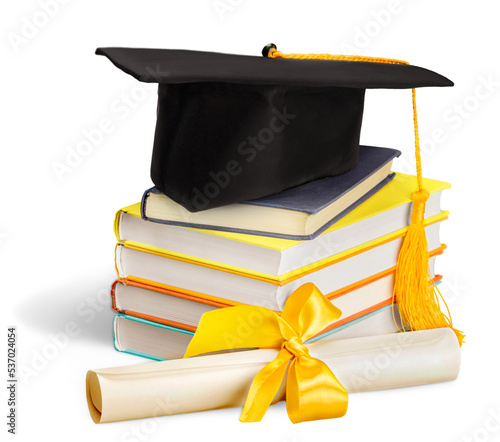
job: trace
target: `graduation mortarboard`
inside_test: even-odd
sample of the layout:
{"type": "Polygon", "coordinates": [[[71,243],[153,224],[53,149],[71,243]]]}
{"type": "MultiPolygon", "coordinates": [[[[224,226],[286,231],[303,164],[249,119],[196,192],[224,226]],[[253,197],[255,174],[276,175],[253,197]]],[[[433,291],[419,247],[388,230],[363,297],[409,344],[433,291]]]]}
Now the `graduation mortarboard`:
{"type": "Polygon", "coordinates": [[[269,50],[275,50],[274,44],[265,47],[264,57],[181,50],[120,48],[99,48],[96,53],[107,57],[119,68],[140,81],[159,84],[157,115],[151,170],[151,178],[157,188],[185,208],[194,212],[267,196],[320,178],[342,174],[357,165],[365,88],[386,88],[395,89],[454,85],[447,78],[426,69],[405,64],[367,61],[302,59],[279,57],[271,60],[269,50]]]}

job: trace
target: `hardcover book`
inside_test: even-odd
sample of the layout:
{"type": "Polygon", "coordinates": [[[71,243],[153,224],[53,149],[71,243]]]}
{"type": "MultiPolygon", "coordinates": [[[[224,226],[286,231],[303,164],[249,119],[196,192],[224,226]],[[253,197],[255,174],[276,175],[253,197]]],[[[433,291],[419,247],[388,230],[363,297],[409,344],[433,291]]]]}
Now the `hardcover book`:
{"type": "MultiPolygon", "coordinates": [[[[218,302],[144,284],[124,279],[119,279],[114,282],[111,289],[112,307],[116,312],[190,331],[195,332],[203,314],[221,308],[231,307],[231,304],[218,302]]],[[[388,274],[374,277],[371,281],[354,285],[330,294],[327,298],[342,311],[342,315],[329,329],[336,328],[360,318],[392,303],[394,278],[394,272],[388,274]]],[[[440,283],[441,275],[436,275],[433,282],[440,283]]]]}
{"type": "Polygon", "coordinates": [[[200,212],[192,213],[159,191],[155,187],[144,192],[142,204],[142,217],[147,220],[173,225],[261,235],[300,240],[311,239],[317,236],[379,190],[395,176],[390,172],[393,159],[401,154],[394,149],[360,146],[359,162],[351,171],[339,176],[323,178],[301,185],[267,197],[200,212]]]}
{"type": "MultiPolygon", "coordinates": [[[[119,277],[211,300],[217,302],[235,305],[240,304],[260,305],[277,311],[281,310],[289,295],[302,284],[312,282],[327,296],[336,291],[361,282],[370,280],[376,275],[393,272],[397,263],[397,256],[406,232],[406,228],[329,257],[320,265],[307,265],[295,271],[280,275],[275,275],[252,272],[232,266],[217,266],[127,245],[118,244],[116,248],[116,268],[119,277]]],[[[446,212],[429,219],[424,224],[427,235],[430,259],[429,267],[432,274],[435,256],[443,251],[445,247],[439,240],[440,221],[447,218],[446,212]]]]}
{"type": "MultiPolygon", "coordinates": [[[[409,196],[415,187],[415,176],[397,173],[394,179],[373,196],[314,239],[306,241],[290,240],[265,236],[251,235],[228,232],[187,228],[145,221],[140,218],[140,203],[123,208],[117,212],[114,227],[117,241],[127,247],[137,248],[194,262],[237,270],[244,269],[248,272],[257,274],[282,275],[299,269],[309,264],[313,267],[321,265],[328,261],[329,257],[407,227],[412,207],[412,202],[409,196]]],[[[426,218],[430,219],[441,214],[440,202],[442,191],[450,187],[448,183],[424,178],[424,183],[430,194],[425,213],[426,218]]]]}
{"type": "MultiPolygon", "coordinates": [[[[144,319],[119,313],[114,317],[113,326],[114,345],[116,350],[127,353],[155,360],[180,359],[184,354],[194,332],[177,327],[174,327],[144,319]]],[[[306,342],[326,341],[380,335],[398,332],[398,324],[394,323],[392,305],[387,305],[349,322],[331,329],[312,338],[306,342]]]]}

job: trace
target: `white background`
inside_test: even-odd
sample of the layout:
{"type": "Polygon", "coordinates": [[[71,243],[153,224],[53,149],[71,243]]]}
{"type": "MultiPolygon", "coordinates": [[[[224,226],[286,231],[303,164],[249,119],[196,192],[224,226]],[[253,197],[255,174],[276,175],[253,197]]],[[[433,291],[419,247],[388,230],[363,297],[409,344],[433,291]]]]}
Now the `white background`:
{"type": "MultiPolygon", "coordinates": [[[[195,1],[63,0],[48,15],[37,0],[3,2],[1,17],[1,159],[0,163],[1,197],[0,242],[2,313],[1,346],[6,347],[6,325],[18,326],[19,368],[23,370],[19,387],[18,440],[34,441],[40,438],[57,441],[264,440],[292,441],[313,440],[466,441],[500,440],[500,399],[498,325],[499,310],[498,141],[500,84],[498,7],[496,1],[437,1],[425,0],[329,1],[199,0],[195,1]],[[288,420],[284,404],[272,406],[261,424],[239,424],[239,409],[235,409],[95,426],[88,414],[83,380],[88,369],[144,362],[113,350],[108,290],[114,278],[112,224],[115,210],[139,200],[143,190],[150,186],[149,166],[157,105],[154,88],[145,87],[93,53],[97,46],[118,46],[182,48],[259,55],[262,47],[271,40],[284,52],[348,52],[405,59],[443,74],[455,81],[455,88],[432,88],[417,91],[419,116],[424,152],[424,176],[452,182],[453,188],[444,195],[443,207],[452,213],[442,228],[442,238],[449,248],[438,261],[438,272],[446,276],[442,288],[452,310],[455,325],[467,332],[467,344],[463,347],[461,373],[456,381],[443,384],[351,395],[348,414],[341,419],[292,425],[288,420]],[[54,169],[85,137],[85,132],[97,129],[104,119],[113,128],[89,153],[58,176],[54,169]]],[[[398,148],[404,152],[397,169],[410,172],[412,160],[411,92],[407,91],[367,91],[362,143],[398,148]]],[[[1,415],[6,416],[6,389],[2,386],[1,415]]],[[[2,416],[1,440],[8,429],[2,416]]],[[[0,368],[6,377],[6,356],[0,368]]]]}

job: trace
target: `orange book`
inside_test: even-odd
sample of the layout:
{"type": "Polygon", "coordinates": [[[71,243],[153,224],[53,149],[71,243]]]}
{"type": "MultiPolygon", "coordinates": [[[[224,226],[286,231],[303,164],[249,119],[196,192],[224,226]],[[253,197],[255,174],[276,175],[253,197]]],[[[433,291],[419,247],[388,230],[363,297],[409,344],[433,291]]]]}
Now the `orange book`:
{"type": "MultiPolygon", "coordinates": [[[[230,304],[211,300],[172,290],[148,285],[140,282],[124,279],[118,279],[112,285],[111,291],[112,307],[116,312],[177,328],[194,332],[202,315],[206,312],[221,308],[230,307],[230,304]]],[[[342,316],[334,323],[321,333],[329,331],[362,317],[392,303],[392,292],[395,269],[391,269],[327,295],[327,296],[342,312],[342,316]]],[[[441,278],[440,274],[435,276],[434,283],[440,282],[441,278]]]]}
{"type": "MultiPolygon", "coordinates": [[[[114,343],[116,350],[156,360],[174,359],[182,357],[195,331],[202,314],[213,309],[230,307],[225,304],[124,279],[119,279],[113,283],[111,292],[113,309],[118,312],[113,323],[114,343]]],[[[328,295],[332,302],[343,309],[342,317],[307,342],[334,340],[393,333],[400,330],[397,308],[392,302],[391,294],[394,275],[394,270],[385,274],[375,275],[371,279],[328,295]]],[[[441,276],[437,275],[434,279],[435,284],[440,282],[441,276]]]]}

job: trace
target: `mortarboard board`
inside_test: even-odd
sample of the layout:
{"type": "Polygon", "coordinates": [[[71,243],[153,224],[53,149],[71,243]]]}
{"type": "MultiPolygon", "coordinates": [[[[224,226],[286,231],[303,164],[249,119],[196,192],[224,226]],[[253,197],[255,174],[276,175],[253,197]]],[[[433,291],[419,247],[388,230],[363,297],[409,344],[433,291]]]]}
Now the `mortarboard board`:
{"type": "Polygon", "coordinates": [[[107,57],[119,68],[140,81],[159,84],[157,115],[151,170],[152,180],[158,189],[189,210],[194,212],[266,196],[324,177],[342,174],[357,165],[365,88],[399,89],[432,86],[453,86],[452,82],[439,74],[416,66],[383,62],[340,60],[328,61],[313,59],[267,58],[269,49],[275,49],[275,45],[268,45],[263,53],[264,57],[181,50],[122,48],[98,48],[96,53],[107,57]]]}

